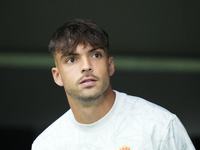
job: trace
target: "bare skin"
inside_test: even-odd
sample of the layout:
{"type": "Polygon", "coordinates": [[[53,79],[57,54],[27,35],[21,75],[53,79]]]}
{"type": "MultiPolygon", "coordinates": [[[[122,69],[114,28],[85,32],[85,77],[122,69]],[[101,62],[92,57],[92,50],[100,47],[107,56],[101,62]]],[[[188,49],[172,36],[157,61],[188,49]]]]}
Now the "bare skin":
{"type": "Polygon", "coordinates": [[[98,100],[97,98],[98,103],[95,103],[88,107],[86,107],[75,101],[69,95],[67,96],[68,98],[69,103],[74,115],[76,120],[80,123],[85,124],[89,124],[93,123],[97,121],[106,115],[112,107],[114,103],[115,98],[115,94],[111,88],[111,85],[110,87],[98,100]]]}
{"type": "Polygon", "coordinates": [[[105,50],[101,48],[93,48],[88,44],[85,48],[83,45],[79,44],[76,49],[73,53],[68,55],[64,55],[61,53],[56,53],[54,60],[55,60],[56,67],[52,68],[52,72],[55,82],[60,86],[64,86],[65,90],[68,100],[69,104],[77,122],[84,124],[89,124],[93,123],[97,121],[106,115],[112,107],[114,103],[115,99],[115,94],[110,84],[110,77],[114,72],[114,66],[113,57],[108,58],[107,54],[105,50]]]}

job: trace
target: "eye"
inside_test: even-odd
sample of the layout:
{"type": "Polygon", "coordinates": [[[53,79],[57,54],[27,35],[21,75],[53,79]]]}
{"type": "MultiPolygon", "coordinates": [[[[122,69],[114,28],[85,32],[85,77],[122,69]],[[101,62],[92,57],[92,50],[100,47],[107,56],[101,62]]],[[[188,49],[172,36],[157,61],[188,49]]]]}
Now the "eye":
{"type": "Polygon", "coordinates": [[[69,60],[68,58],[66,62],[69,63],[67,64],[73,63],[77,60],[74,58],[69,58],[69,60]]]}
{"type": "Polygon", "coordinates": [[[95,53],[95,55],[94,53],[92,57],[96,58],[100,58],[102,56],[101,53],[95,53]]]}

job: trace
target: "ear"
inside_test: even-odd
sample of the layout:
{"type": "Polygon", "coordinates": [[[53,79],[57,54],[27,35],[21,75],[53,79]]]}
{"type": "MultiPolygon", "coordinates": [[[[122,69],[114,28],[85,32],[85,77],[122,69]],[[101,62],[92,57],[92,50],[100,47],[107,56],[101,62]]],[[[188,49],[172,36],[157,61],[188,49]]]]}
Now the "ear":
{"type": "Polygon", "coordinates": [[[113,57],[109,57],[109,75],[112,76],[113,75],[115,71],[114,62],[114,58],[113,57]]]}
{"type": "Polygon", "coordinates": [[[60,86],[63,86],[63,82],[59,72],[58,68],[54,67],[53,69],[52,67],[52,73],[54,80],[55,83],[60,86]]]}

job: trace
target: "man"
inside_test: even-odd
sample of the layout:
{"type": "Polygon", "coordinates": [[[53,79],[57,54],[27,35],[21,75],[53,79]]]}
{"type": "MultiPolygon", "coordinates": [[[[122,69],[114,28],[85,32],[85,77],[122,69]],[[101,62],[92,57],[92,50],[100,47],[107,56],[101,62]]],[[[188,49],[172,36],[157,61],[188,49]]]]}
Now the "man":
{"type": "Polygon", "coordinates": [[[54,33],[49,45],[49,49],[54,58],[55,66],[52,70],[53,77],[56,84],[64,87],[69,104],[71,109],[68,111],[45,130],[34,142],[31,150],[98,150],[102,149],[119,150],[125,149],[134,150],[191,150],[195,149],[184,127],[176,116],[165,109],[143,99],[121,93],[117,91],[113,91],[110,82],[110,76],[112,76],[115,70],[114,66],[113,57],[109,57],[108,52],[109,45],[107,33],[94,22],[85,20],[77,19],[65,24],[54,33]]]}

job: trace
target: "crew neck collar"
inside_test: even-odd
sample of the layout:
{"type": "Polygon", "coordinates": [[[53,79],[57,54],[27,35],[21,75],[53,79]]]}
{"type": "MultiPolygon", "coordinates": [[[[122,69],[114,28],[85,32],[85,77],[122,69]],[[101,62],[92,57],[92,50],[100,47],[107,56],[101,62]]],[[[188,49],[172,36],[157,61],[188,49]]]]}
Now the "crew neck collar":
{"type": "Polygon", "coordinates": [[[114,91],[116,94],[115,102],[114,103],[112,107],[108,113],[102,118],[96,122],[95,122],[91,124],[84,124],[78,123],[75,119],[73,114],[71,110],[70,109],[71,113],[70,112],[71,116],[71,121],[72,123],[79,131],[89,133],[96,132],[102,129],[110,123],[115,118],[118,113],[119,110],[120,112],[120,107],[121,107],[124,101],[123,95],[126,95],[122,93],[118,93],[120,92],[114,90],[114,91]]]}

